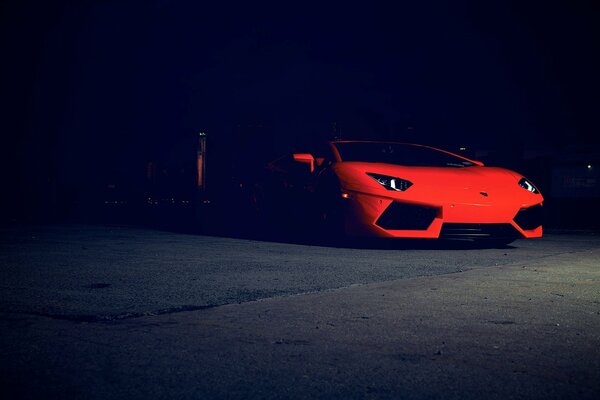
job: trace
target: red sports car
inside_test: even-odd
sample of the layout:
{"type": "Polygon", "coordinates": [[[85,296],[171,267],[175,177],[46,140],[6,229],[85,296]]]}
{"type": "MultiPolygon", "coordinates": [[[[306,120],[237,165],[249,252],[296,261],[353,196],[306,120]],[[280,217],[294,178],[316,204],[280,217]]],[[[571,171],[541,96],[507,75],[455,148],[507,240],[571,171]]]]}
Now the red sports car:
{"type": "Polygon", "coordinates": [[[528,179],[517,173],[503,168],[487,167],[482,163],[443,150],[421,145],[390,142],[356,141],[333,141],[314,153],[297,153],[293,155],[294,161],[307,164],[304,168],[310,175],[313,183],[309,187],[315,201],[321,221],[338,233],[351,236],[367,236],[397,238],[428,238],[483,239],[499,244],[508,243],[518,238],[536,238],[542,236],[543,195],[528,179]]]}

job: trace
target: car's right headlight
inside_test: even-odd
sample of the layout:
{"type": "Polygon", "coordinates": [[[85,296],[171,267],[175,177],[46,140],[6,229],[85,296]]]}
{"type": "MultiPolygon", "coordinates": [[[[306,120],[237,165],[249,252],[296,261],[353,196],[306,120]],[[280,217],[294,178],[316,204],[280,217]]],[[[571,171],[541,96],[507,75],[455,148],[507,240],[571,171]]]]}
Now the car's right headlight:
{"type": "Polygon", "coordinates": [[[529,181],[525,178],[524,177],[519,181],[519,185],[524,189],[536,194],[538,194],[540,193],[538,189],[529,181]]]}
{"type": "Polygon", "coordinates": [[[387,190],[400,191],[404,191],[414,184],[407,180],[401,178],[384,175],[380,174],[372,173],[367,172],[367,176],[368,175],[375,180],[380,184],[387,190]]]}

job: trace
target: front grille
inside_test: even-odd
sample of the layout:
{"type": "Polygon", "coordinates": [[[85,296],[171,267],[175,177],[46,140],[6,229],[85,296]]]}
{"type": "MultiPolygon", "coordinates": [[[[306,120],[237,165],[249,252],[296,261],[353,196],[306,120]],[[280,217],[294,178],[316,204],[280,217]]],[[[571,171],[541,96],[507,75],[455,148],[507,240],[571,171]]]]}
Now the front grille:
{"type": "Polygon", "coordinates": [[[431,224],[438,214],[438,209],[431,207],[395,202],[389,205],[376,222],[377,225],[386,230],[426,230],[431,224]]]}
{"type": "Polygon", "coordinates": [[[542,225],[543,217],[543,209],[541,204],[535,206],[523,209],[520,210],[515,217],[514,220],[523,230],[532,230],[537,228],[542,225]]]}
{"type": "Polygon", "coordinates": [[[518,233],[512,225],[508,224],[475,224],[453,223],[444,223],[440,233],[440,238],[453,239],[469,239],[492,238],[514,238],[518,237],[518,233]]]}

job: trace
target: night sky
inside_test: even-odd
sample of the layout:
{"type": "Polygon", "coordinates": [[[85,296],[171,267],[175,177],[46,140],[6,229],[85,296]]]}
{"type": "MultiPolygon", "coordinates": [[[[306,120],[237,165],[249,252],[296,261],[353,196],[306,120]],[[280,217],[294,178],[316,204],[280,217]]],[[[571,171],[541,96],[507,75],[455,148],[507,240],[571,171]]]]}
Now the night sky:
{"type": "Polygon", "coordinates": [[[79,190],[82,182],[100,182],[109,173],[141,177],[147,161],[162,158],[202,130],[215,142],[239,152],[238,142],[248,146],[247,135],[261,135],[260,145],[271,142],[274,149],[323,139],[335,132],[345,138],[382,138],[452,148],[459,146],[505,152],[520,150],[551,152],[574,145],[591,150],[599,144],[600,120],[600,8],[597,1],[518,2],[405,2],[384,6],[372,5],[289,3],[173,1],[47,1],[3,0],[1,6],[0,42],[2,58],[2,148],[4,187],[14,190],[9,205],[36,194],[39,181],[79,190]]]}

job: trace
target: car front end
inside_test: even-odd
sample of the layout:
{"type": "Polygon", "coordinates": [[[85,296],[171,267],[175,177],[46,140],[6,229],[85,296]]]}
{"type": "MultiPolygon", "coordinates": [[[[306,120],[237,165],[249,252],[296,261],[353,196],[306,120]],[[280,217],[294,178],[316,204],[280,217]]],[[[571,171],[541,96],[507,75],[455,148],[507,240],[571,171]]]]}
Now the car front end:
{"type": "Polygon", "coordinates": [[[344,215],[344,228],[347,235],[405,238],[453,238],[464,239],[497,238],[513,239],[520,238],[536,238],[542,236],[543,197],[538,189],[523,176],[507,169],[483,166],[478,163],[465,164],[461,167],[419,166],[407,166],[377,162],[343,161],[332,166],[339,181],[344,215]]]}

